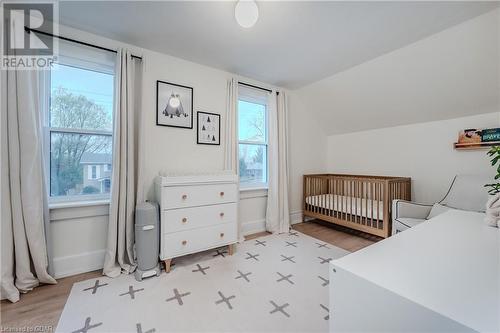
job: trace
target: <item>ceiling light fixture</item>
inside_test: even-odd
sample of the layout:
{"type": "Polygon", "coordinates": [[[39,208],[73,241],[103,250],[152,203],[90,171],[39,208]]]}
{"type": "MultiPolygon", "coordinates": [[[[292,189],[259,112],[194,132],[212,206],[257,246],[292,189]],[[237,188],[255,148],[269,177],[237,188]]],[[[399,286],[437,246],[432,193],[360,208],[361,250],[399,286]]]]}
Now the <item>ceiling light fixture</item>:
{"type": "Polygon", "coordinates": [[[241,27],[246,28],[250,28],[255,24],[258,19],[259,13],[257,5],[254,0],[239,0],[236,5],[235,10],[235,17],[237,22],[241,27]]]}

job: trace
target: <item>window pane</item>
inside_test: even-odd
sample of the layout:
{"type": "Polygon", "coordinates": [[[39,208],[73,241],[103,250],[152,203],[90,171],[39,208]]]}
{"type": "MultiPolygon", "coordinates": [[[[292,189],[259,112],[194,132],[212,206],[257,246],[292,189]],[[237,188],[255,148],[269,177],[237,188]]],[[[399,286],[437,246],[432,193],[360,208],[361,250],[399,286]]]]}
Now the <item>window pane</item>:
{"type": "Polygon", "coordinates": [[[266,167],[267,163],[267,146],[263,145],[243,144],[239,144],[239,160],[240,182],[251,182],[266,183],[267,181],[266,167]]]}
{"type": "Polygon", "coordinates": [[[263,105],[239,100],[238,108],[239,118],[239,141],[249,141],[253,142],[266,143],[266,107],[263,105]]]}
{"type": "Polygon", "coordinates": [[[100,130],[112,131],[113,92],[114,82],[114,76],[109,74],[84,69],[80,68],[56,64],[51,71],[50,125],[52,127],[100,130]]]}
{"type": "Polygon", "coordinates": [[[112,136],[106,136],[61,133],[53,132],[51,136],[50,159],[50,192],[51,196],[65,196],[108,193],[110,192],[110,188],[111,170],[107,171],[104,167],[112,162],[112,136]]]}

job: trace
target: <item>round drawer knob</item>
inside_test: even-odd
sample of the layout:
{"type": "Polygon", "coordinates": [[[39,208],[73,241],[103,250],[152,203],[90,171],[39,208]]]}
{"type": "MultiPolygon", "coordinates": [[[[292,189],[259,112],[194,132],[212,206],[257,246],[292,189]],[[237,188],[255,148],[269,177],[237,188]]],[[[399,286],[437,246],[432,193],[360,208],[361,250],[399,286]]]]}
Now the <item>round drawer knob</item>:
{"type": "Polygon", "coordinates": [[[187,243],[187,242],[185,239],[183,242],[182,240],[182,245],[186,245],[187,243]]]}
{"type": "Polygon", "coordinates": [[[220,233],[220,236],[221,238],[224,237],[224,233],[220,233]]]}
{"type": "Polygon", "coordinates": [[[185,193],[183,196],[182,194],[182,199],[185,200],[187,199],[187,195],[185,193]]]}
{"type": "Polygon", "coordinates": [[[182,223],[186,223],[187,222],[187,218],[183,218],[182,221],[182,223]]]}
{"type": "Polygon", "coordinates": [[[220,215],[221,218],[224,217],[224,212],[221,212],[220,215]]]}
{"type": "Polygon", "coordinates": [[[220,192],[220,196],[223,197],[224,196],[224,192],[220,192]]]}

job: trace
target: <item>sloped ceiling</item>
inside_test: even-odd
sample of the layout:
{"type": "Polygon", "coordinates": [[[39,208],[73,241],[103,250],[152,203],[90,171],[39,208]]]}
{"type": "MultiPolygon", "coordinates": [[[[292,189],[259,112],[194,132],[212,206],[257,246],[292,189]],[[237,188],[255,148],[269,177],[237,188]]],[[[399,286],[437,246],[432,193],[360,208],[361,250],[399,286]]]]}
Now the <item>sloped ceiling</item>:
{"type": "Polygon", "coordinates": [[[311,112],[328,134],[336,134],[430,121],[448,119],[493,112],[500,112],[500,10],[497,9],[422,40],[295,91],[303,103],[303,107],[311,112]]]}

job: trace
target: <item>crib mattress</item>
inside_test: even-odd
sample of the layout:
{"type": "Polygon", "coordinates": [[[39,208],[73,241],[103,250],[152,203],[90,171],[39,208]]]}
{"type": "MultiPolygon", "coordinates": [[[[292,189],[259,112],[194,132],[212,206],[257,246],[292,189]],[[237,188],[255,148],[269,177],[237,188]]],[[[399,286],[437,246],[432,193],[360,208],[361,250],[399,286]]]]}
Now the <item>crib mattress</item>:
{"type": "Polygon", "coordinates": [[[344,213],[377,220],[383,220],[383,201],[368,199],[363,199],[356,197],[336,195],[337,194],[324,194],[320,195],[310,196],[306,197],[306,203],[313,206],[344,213]],[[376,211],[378,206],[378,212],[376,211]]]}

